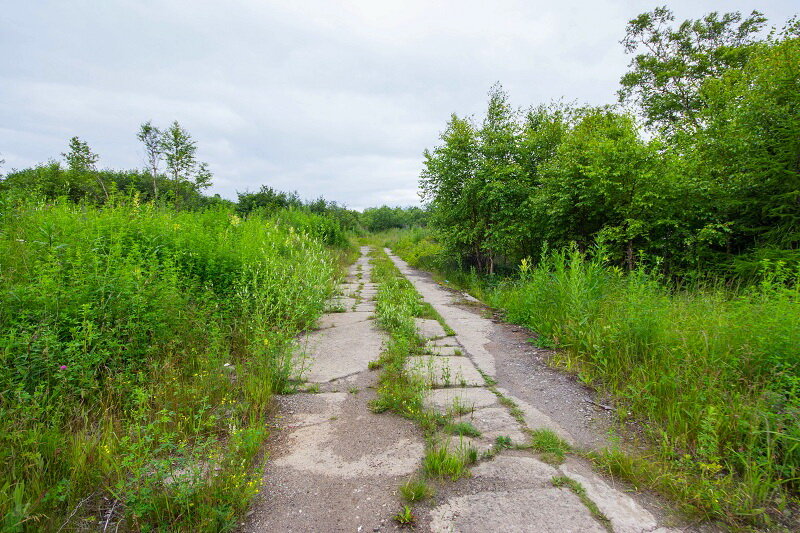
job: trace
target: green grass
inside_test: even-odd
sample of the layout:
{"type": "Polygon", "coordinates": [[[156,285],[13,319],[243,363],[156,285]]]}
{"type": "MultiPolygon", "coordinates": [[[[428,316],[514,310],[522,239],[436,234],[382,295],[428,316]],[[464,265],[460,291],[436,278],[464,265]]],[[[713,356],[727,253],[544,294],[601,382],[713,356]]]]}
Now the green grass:
{"type": "MultiPolygon", "coordinates": [[[[761,282],[741,288],[712,281],[677,287],[644,266],[628,274],[607,265],[600,250],[591,258],[571,249],[547,254],[535,265],[524,268],[517,279],[481,278],[469,271],[458,269],[424,230],[409,232],[390,232],[381,237],[393,250],[414,266],[438,270],[437,278],[466,290],[504,312],[507,320],[528,327],[537,334],[537,344],[557,350],[550,362],[576,374],[580,380],[614,397],[621,422],[633,417],[645,428],[653,451],[647,460],[663,472],[664,479],[682,479],[687,487],[680,490],[677,481],[669,491],[682,506],[704,517],[721,519],[733,525],[765,525],[800,494],[800,382],[800,274],[778,263],[762,263],[761,282]]],[[[649,468],[619,468],[620,472],[642,477],[634,482],[654,487],[666,485],[649,468]]]]}
{"type": "Polygon", "coordinates": [[[550,464],[560,464],[565,460],[565,456],[571,449],[568,443],[567,443],[551,430],[544,429],[529,430],[531,445],[532,449],[541,454],[543,459],[550,464]]]}
{"type": "Polygon", "coordinates": [[[230,211],[178,212],[133,202],[99,208],[64,203],[14,202],[0,197],[0,531],[95,528],[97,517],[111,515],[110,524],[114,528],[213,531],[230,529],[259,487],[261,474],[255,464],[267,434],[265,421],[272,394],[290,390],[295,335],[316,320],[334,286],[337,259],[316,239],[295,228],[303,216],[297,213],[273,220],[256,217],[242,221],[230,211]]]}
{"type": "Polygon", "coordinates": [[[426,476],[433,478],[448,478],[454,481],[462,477],[469,475],[468,464],[477,459],[477,454],[473,457],[465,450],[466,453],[452,453],[447,445],[435,445],[427,450],[426,454],[423,460],[423,471],[426,476]]]}
{"type": "Polygon", "coordinates": [[[400,495],[407,503],[412,503],[421,501],[433,496],[434,490],[429,484],[422,480],[410,480],[400,486],[400,495]]]}
{"type": "Polygon", "coordinates": [[[469,437],[480,437],[481,433],[478,429],[473,426],[470,422],[459,422],[457,423],[453,423],[447,424],[444,428],[445,431],[454,435],[464,436],[469,437]]]}
{"type": "Polygon", "coordinates": [[[627,275],[605,266],[600,258],[588,259],[574,251],[547,255],[538,267],[523,274],[523,279],[494,291],[492,303],[507,310],[509,320],[527,325],[559,346],[557,363],[578,373],[579,378],[613,394],[623,406],[619,413],[646,421],[651,442],[656,443],[660,459],[682,470],[691,481],[699,484],[708,498],[692,498],[691,503],[703,515],[757,522],[764,506],[778,506],[800,488],[800,427],[796,422],[800,413],[800,285],[795,274],[773,264],[760,285],[735,291],[719,286],[670,291],[652,274],[642,268],[627,275]]]}

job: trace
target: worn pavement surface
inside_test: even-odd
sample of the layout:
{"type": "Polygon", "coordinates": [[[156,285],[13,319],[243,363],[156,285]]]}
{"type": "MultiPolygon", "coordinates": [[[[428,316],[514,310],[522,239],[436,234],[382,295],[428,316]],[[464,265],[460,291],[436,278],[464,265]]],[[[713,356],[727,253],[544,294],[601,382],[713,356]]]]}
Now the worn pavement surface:
{"type": "MultiPolygon", "coordinates": [[[[370,267],[365,246],[361,257],[352,267],[340,295],[329,303],[337,311],[323,316],[317,329],[302,340],[306,351],[305,378],[319,391],[279,397],[279,419],[273,437],[262,489],[241,527],[241,531],[386,531],[399,529],[391,518],[402,506],[396,489],[419,471],[425,448],[421,432],[413,423],[388,413],[374,414],[367,408],[379,373],[367,369],[368,362],[378,359],[384,338],[373,322],[375,287],[370,281],[370,267]]],[[[417,320],[417,329],[428,341],[426,355],[409,358],[407,371],[421,373],[432,387],[426,401],[431,408],[446,411],[457,402],[471,411],[461,417],[483,433],[469,442],[481,451],[489,449],[497,436],[509,437],[514,443],[525,444],[530,429],[548,428],[579,448],[590,448],[605,443],[603,416],[590,401],[591,392],[538,363],[527,342],[482,315],[474,299],[438,285],[428,274],[414,270],[386,249],[399,269],[456,333],[449,337],[437,321],[417,320]],[[525,415],[523,425],[499,401],[496,391],[515,402],[525,415]],[[486,378],[498,382],[494,391],[487,387],[486,378]]],[[[558,467],[544,463],[528,451],[506,450],[490,460],[483,460],[473,467],[471,477],[439,484],[436,497],[416,507],[417,531],[448,532],[587,532],[611,530],[622,533],[685,531],[655,498],[630,493],[626,488],[593,472],[587,463],[572,457],[558,467]],[[611,524],[600,522],[571,490],[554,486],[552,478],[564,476],[579,482],[611,524]]]]}

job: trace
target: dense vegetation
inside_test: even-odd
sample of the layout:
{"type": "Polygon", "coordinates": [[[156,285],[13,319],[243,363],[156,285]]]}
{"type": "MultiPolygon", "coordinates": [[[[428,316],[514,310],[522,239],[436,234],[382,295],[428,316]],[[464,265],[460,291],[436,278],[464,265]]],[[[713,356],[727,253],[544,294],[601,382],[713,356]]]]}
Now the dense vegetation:
{"type": "Polygon", "coordinates": [[[482,123],[453,115],[442,134],[440,145],[426,152],[421,191],[431,208],[430,223],[451,256],[484,272],[517,265],[522,258],[539,256],[545,247],[560,248],[574,241],[583,251],[601,241],[615,263],[631,269],[646,256],[659,256],[665,271],[684,276],[711,269],[724,273],[752,274],[763,257],[797,263],[800,258],[800,76],[800,42],[797,23],[763,41],[755,40],[764,20],[756,14],[742,21],[740,15],[712,16],[671,29],[664,26],[672,17],[667,11],[659,10],[631,21],[625,43],[630,50],[646,49],[633,60],[631,72],[623,78],[623,99],[638,103],[650,129],[644,133],[634,115],[618,106],[576,107],[558,104],[542,105],[523,111],[513,109],[501,87],[493,87],[482,123]]]}
{"type": "Polygon", "coordinates": [[[0,206],[0,516],[2,530],[55,529],[73,519],[69,527],[91,527],[92,523],[191,530],[218,530],[230,527],[259,486],[260,474],[251,461],[266,436],[265,414],[272,394],[289,388],[294,335],[315,321],[332,289],[336,262],[320,241],[278,220],[254,216],[244,221],[224,207],[194,213],[132,202],[98,207],[61,202],[3,200],[0,206]]]}
{"type": "Polygon", "coordinates": [[[761,15],[715,14],[677,25],[665,7],[631,20],[623,45],[636,56],[623,80],[619,98],[628,106],[577,107],[561,104],[541,105],[522,111],[513,109],[501,87],[493,87],[482,123],[453,115],[441,136],[441,144],[426,153],[420,193],[430,206],[429,229],[386,233],[386,241],[411,264],[439,270],[448,280],[473,290],[513,321],[533,328],[542,346],[559,348],[554,360],[618,400],[620,418],[639,420],[654,451],[642,462],[613,451],[598,455],[599,464],[670,494],[695,511],[732,522],[770,523],[790,501],[797,503],[800,474],[800,156],[800,29],[796,21],[759,39],[766,20],[761,15]]]}
{"type": "Polygon", "coordinates": [[[265,206],[246,194],[239,204],[201,194],[212,178],[206,165],[195,163],[193,140],[176,122],[164,133],[146,122],[139,135],[149,156],[147,171],[97,170],[98,158],[84,141],[72,137],[64,161],[11,172],[0,182],[0,494],[0,528],[4,531],[99,527],[215,531],[231,528],[260,485],[260,470],[254,462],[267,435],[266,420],[272,394],[292,389],[294,336],[315,322],[334,286],[339,251],[349,246],[345,229],[359,226],[358,214],[322,200],[265,206]]]}

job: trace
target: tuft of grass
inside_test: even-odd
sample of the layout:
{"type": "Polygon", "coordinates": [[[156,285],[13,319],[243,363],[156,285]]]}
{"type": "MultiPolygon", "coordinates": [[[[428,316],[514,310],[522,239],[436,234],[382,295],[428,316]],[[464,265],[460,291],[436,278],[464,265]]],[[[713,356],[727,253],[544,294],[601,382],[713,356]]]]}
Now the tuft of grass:
{"type": "Polygon", "coordinates": [[[400,486],[400,493],[402,498],[406,501],[410,503],[418,502],[433,496],[434,494],[434,489],[429,484],[422,480],[408,480],[407,482],[400,486]]]}
{"type": "Polygon", "coordinates": [[[444,428],[445,431],[454,435],[469,437],[480,437],[481,433],[474,425],[466,421],[460,422],[447,424],[444,428]]]}
{"type": "Polygon", "coordinates": [[[475,409],[474,405],[469,405],[465,403],[460,397],[454,397],[452,404],[448,408],[447,412],[449,416],[454,417],[473,413],[475,409]]]}
{"type": "Polygon", "coordinates": [[[393,520],[398,523],[402,527],[413,527],[416,521],[416,518],[412,511],[411,507],[405,504],[402,509],[393,517],[393,520]]]}
{"type": "Polygon", "coordinates": [[[553,431],[546,429],[536,429],[529,431],[531,445],[532,449],[542,454],[542,459],[551,464],[561,464],[565,460],[565,456],[572,448],[553,431]]]}
{"type": "Polygon", "coordinates": [[[577,481],[566,476],[556,476],[551,479],[553,486],[558,487],[565,487],[572,491],[581,501],[590,512],[594,518],[598,520],[609,533],[613,533],[610,520],[597,506],[595,502],[589,498],[584,487],[577,481]]]}
{"type": "Polygon", "coordinates": [[[469,474],[467,463],[463,454],[451,453],[448,446],[434,445],[427,451],[423,461],[423,472],[428,476],[434,478],[449,478],[454,481],[469,474]]]}

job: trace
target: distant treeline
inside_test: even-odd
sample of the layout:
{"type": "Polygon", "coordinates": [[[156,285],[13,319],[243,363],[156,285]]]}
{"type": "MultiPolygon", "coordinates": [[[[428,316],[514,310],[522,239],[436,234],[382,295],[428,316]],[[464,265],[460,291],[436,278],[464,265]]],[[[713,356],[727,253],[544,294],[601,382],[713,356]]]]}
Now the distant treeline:
{"type": "Polygon", "coordinates": [[[619,265],[632,268],[644,257],[659,258],[664,269],[680,276],[711,269],[722,274],[754,272],[762,258],[796,263],[800,258],[800,26],[795,18],[782,29],[760,39],[766,20],[761,14],[715,13],[674,26],[674,15],[664,7],[630,20],[622,45],[635,56],[621,81],[620,106],[577,106],[558,103],[516,110],[499,84],[490,91],[487,111],[481,123],[453,114],[441,136],[441,144],[426,153],[420,187],[430,208],[430,222],[449,256],[486,272],[517,265],[525,257],[538,258],[546,248],[557,249],[574,242],[584,251],[601,242],[619,265]]]}
{"type": "Polygon", "coordinates": [[[218,195],[208,196],[202,192],[211,185],[212,175],[206,163],[198,163],[195,155],[196,145],[189,133],[176,122],[163,131],[146,121],[136,136],[144,145],[147,168],[130,170],[97,169],[98,157],[85,142],[78,137],[70,139],[67,152],[62,154],[63,162],[54,160],[21,170],[12,170],[5,176],[0,175],[0,192],[9,197],[28,198],[32,195],[48,200],[66,198],[74,202],[101,205],[113,199],[135,195],[138,202],[155,202],[171,205],[180,210],[200,210],[215,206],[224,206],[234,210],[241,218],[253,214],[272,215],[280,211],[299,211],[328,218],[337,226],[336,231],[332,227],[327,231],[360,233],[425,226],[427,218],[426,212],[418,207],[379,207],[366,209],[362,213],[321,197],[311,200],[302,199],[297,192],[278,191],[264,184],[257,192],[240,192],[236,201],[227,200],[218,195]]]}

